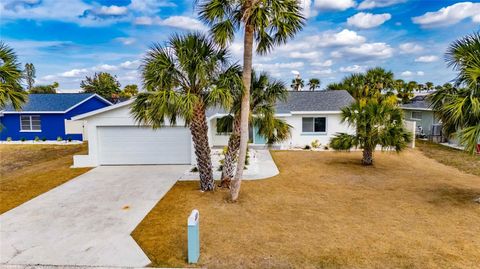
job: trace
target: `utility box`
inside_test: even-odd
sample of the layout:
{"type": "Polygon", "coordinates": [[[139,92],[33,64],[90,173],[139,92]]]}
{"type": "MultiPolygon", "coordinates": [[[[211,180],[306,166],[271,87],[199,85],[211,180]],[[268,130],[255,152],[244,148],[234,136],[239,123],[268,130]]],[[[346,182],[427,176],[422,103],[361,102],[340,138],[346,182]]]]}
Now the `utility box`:
{"type": "Polygon", "coordinates": [[[197,263],[199,258],[200,253],[200,249],[199,226],[199,211],[195,209],[193,209],[188,219],[188,262],[191,263],[197,263]]]}

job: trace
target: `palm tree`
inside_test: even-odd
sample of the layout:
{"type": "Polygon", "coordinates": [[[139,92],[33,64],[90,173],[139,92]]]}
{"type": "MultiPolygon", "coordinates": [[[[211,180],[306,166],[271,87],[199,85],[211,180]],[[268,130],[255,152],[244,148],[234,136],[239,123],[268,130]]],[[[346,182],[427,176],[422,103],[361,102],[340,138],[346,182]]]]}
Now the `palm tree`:
{"type": "Polygon", "coordinates": [[[302,15],[302,10],[300,2],[296,0],[273,1],[263,0],[197,0],[200,2],[199,9],[199,15],[202,20],[211,26],[211,33],[215,41],[222,45],[226,45],[234,40],[236,31],[242,28],[243,30],[244,43],[242,80],[244,89],[241,105],[240,136],[240,146],[235,177],[231,189],[231,197],[232,201],[237,201],[239,193],[246,155],[248,143],[248,121],[250,105],[250,91],[254,38],[256,42],[256,52],[260,54],[265,54],[272,50],[276,45],[284,44],[298,32],[302,29],[306,19],[302,15]]]}
{"type": "Polygon", "coordinates": [[[149,50],[142,66],[142,74],[144,86],[147,92],[139,93],[132,106],[131,111],[136,121],[142,124],[150,125],[154,128],[159,128],[163,126],[166,120],[172,125],[176,123],[176,119],[180,117],[185,120],[185,124],[190,128],[200,176],[200,190],[205,191],[210,191],[214,189],[214,184],[208,136],[208,127],[206,117],[206,109],[213,106],[230,107],[232,99],[228,85],[233,81],[241,83],[238,74],[240,67],[236,65],[230,65],[228,59],[228,50],[220,47],[211,40],[198,33],[193,33],[182,36],[178,35],[172,36],[164,46],[156,44],[149,50]]]}
{"type": "Polygon", "coordinates": [[[311,78],[308,83],[307,85],[309,86],[310,91],[314,91],[317,88],[319,88],[321,83],[320,79],[316,78],[311,78]]]}
{"type": "MultiPolygon", "coordinates": [[[[288,93],[283,82],[271,79],[268,74],[263,72],[257,75],[255,71],[252,71],[251,95],[250,108],[251,113],[249,121],[258,127],[258,133],[266,139],[268,144],[272,144],[283,141],[289,138],[291,126],[284,121],[280,119],[275,118],[275,106],[277,101],[286,101],[288,93]]],[[[239,126],[241,105],[241,89],[234,87],[230,88],[235,90],[232,94],[234,98],[233,105],[228,116],[220,118],[217,124],[220,124],[222,129],[231,129],[232,132],[229,138],[227,149],[222,170],[221,187],[229,187],[231,181],[234,175],[235,163],[238,153],[240,142],[240,130],[239,126]]]]}
{"type": "Polygon", "coordinates": [[[24,72],[24,76],[27,82],[27,85],[28,91],[31,91],[34,85],[36,76],[36,70],[33,64],[34,63],[26,63],[25,66],[24,72]]]}
{"type": "Polygon", "coordinates": [[[27,93],[23,90],[21,84],[23,77],[22,71],[18,62],[17,56],[13,50],[4,43],[0,41],[0,110],[3,110],[10,103],[15,110],[20,110],[22,106],[26,101],[27,97],[27,93]]]}
{"type": "Polygon", "coordinates": [[[434,84],[431,82],[426,82],[425,85],[426,90],[429,91],[430,91],[434,88],[434,84]]]}
{"type": "Polygon", "coordinates": [[[344,90],[348,91],[353,98],[357,100],[364,97],[372,96],[376,96],[380,95],[384,91],[389,91],[393,88],[394,84],[393,77],[393,73],[378,67],[368,69],[365,73],[355,73],[348,76],[344,78],[340,84],[331,84],[327,87],[330,89],[339,90],[344,90]]]}
{"type": "Polygon", "coordinates": [[[292,78],[292,82],[290,86],[294,91],[301,91],[299,90],[303,89],[304,85],[304,80],[299,77],[297,77],[293,79],[292,78]]]}
{"type": "Polygon", "coordinates": [[[403,80],[399,79],[395,81],[394,86],[397,93],[397,97],[401,99],[401,101],[403,104],[411,102],[410,101],[410,100],[413,96],[412,87],[413,84],[411,84],[411,86],[407,86],[410,84],[405,83],[403,80]]]}
{"type": "Polygon", "coordinates": [[[358,147],[363,149],[362,165],[373,165],[373,153],[378,144],[383,148],[393,148],[398,152],[405,148],[411,140],[411,134],[406,131],[403,125],[403,111],[395,104],[392,97],[383,97],[377,98],[369,97],[358,100],[350,106],[342,109],[342,122],[346,122],[351,126],[355,126],[356,130],[356,134],[338,133],[330,142],[331,147],[336,150],[349,150],[353,147],[358,147]]]}
{"type": "Polygon", "coordinates": [[[452,43],[448,49],[446,55],[446,59],[448,66],[452,67],[458,74],[455,80],[455,88],[449,82],[441,89],[431,95],[432,107],[441,120],[443,125],[444,132],[448,135],[457,133],[461,143],[468,152],[474,153],[478,144],[480,144],[480,42],[480,31],[476,33],[466,36],[452,43]]]}
{"type": "Polygon", "coordinates": [[[327,85],[326,90],[345,90],[344,87],[345,86],[341,83],[331,83],[327,85]]]}

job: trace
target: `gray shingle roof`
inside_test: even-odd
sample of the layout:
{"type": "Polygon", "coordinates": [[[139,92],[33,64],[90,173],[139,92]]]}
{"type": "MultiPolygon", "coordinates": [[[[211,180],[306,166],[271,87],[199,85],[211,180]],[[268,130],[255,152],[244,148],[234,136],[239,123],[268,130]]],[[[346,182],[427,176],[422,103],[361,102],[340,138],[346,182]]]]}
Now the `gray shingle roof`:
{"type": "Polygon", "coordinates": [[[401,105],[402,108],[411,109],[427,109],[432,110],[430,106],[432,104],[427,100],[427,96],[415,96],[417,97],[412,98],[410,103],[404,104],[401,105]]]}
{"type": "MultiPolygon", "coordinates": [[[[288,97],[286,101],[277,103],[276,108],[276,113],[288,113],[302,111],[338,111],[354,102],[353,98],[346,90],[335,90],[333,91],[289,91],[288,97]]],[[[212,108],[207,111],[207,118],[218,113],[223,114],[226,112],[222,109],[218,108],[212,108]]]]}
{"type": "Polygon", "coordinates": [[[348,92],[344,90],[334,90],[330,91],[290,91],[286,102],[277,103],[276,110],[277,113],[288,113],[298,111],[339,111],[343,108],[351,104],[354,100],[352,96],[348,92]]]}
{"type": "MultiPolygon", "coordinates": [[[[28,100],[22,107],[22,111],[64,111],[68,109],[95,94],[91,93],[59,93],[55,94],[31,94],[28,96],[28,100]]],[[[4,111],[8,111],[11,112],[15,111],[11,105],[7,105],[4,111]]]]}

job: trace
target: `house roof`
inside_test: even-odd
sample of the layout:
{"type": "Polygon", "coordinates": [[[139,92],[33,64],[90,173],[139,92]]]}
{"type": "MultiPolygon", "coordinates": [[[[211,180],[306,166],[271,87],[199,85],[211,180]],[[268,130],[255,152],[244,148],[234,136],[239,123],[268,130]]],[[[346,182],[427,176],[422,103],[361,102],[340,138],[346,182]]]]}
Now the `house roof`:
{"type": "Polygon", "coordinates": [[[405,109],[416,110],[414,109],[421,110],[432,110],[431,105],[431,104],[428,100],[426,95],[420,95],[413,98],[412,98],[410,103],[403,104],[402,103],[401,108],[405,109]]]}
{"type": "Polygon", "coordinates": [[[286,102],[279,102],[276,106],[276,113],[308,112],[325,111],[339,111],[343,108],[350,105],[354,100],[352,96],[345,90],[334,90],[330,91],[290,91],[286,102]]]}
{"type": "Polygon", "coordinates": [[[112,104],[109,101],[103,98],[96,94],[88,93],[58,93],[56,94],[29,94],[27,102],[23,105],[21,111],[16,111],[11,105],[7,105],[3,112],[9,113],[32,112],[54,112],[58,113],[61,112],[65,112],[90,99],[96,97],[108,104],[112,104]]]}

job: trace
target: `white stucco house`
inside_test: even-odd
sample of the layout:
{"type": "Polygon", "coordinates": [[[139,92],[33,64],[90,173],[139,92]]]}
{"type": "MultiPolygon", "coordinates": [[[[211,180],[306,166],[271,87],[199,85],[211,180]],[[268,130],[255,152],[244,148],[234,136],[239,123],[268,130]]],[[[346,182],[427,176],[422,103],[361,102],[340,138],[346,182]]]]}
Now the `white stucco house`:
{"type": "MultiPolygon", "coordinates": [[[[195,159],[190,130],[184,127],[184,123],[180,119],[175,126],[166,126],[153,131],[149,126],[138,126],[130,112],[130,105],[134,100],[131,100],[77,116],[73,120],[84,121],[87,127],[89,154],[74,156],[74,167],[92,167],[102,165],[129,165],[152,164],[195,164],[195,159]]],[[[292,134],[290,139],[276,146],[282,148],[304,147],[316,139],[323,145],[327,145],[334,134],[340,132],[354,133],[354,129],[341,122],[341,109],[354,101],[347,91],[290,91],[286,102],[279,102],[276,106],[276,116],[283,119],[292,126],[292,134]]],[[[217,109],[212,109],[207,112],[207,120],[209,128],[209,141],[211,146],[223,146],[227,144],[229,135],[223,130],[218,130],[216,122],[218,118],[225,116],[227,112],[217,109]]],[[[265,140],[256,133],[255,126],[250,130],[250,139],[253,145],[265,145],[265,140]]]]}

